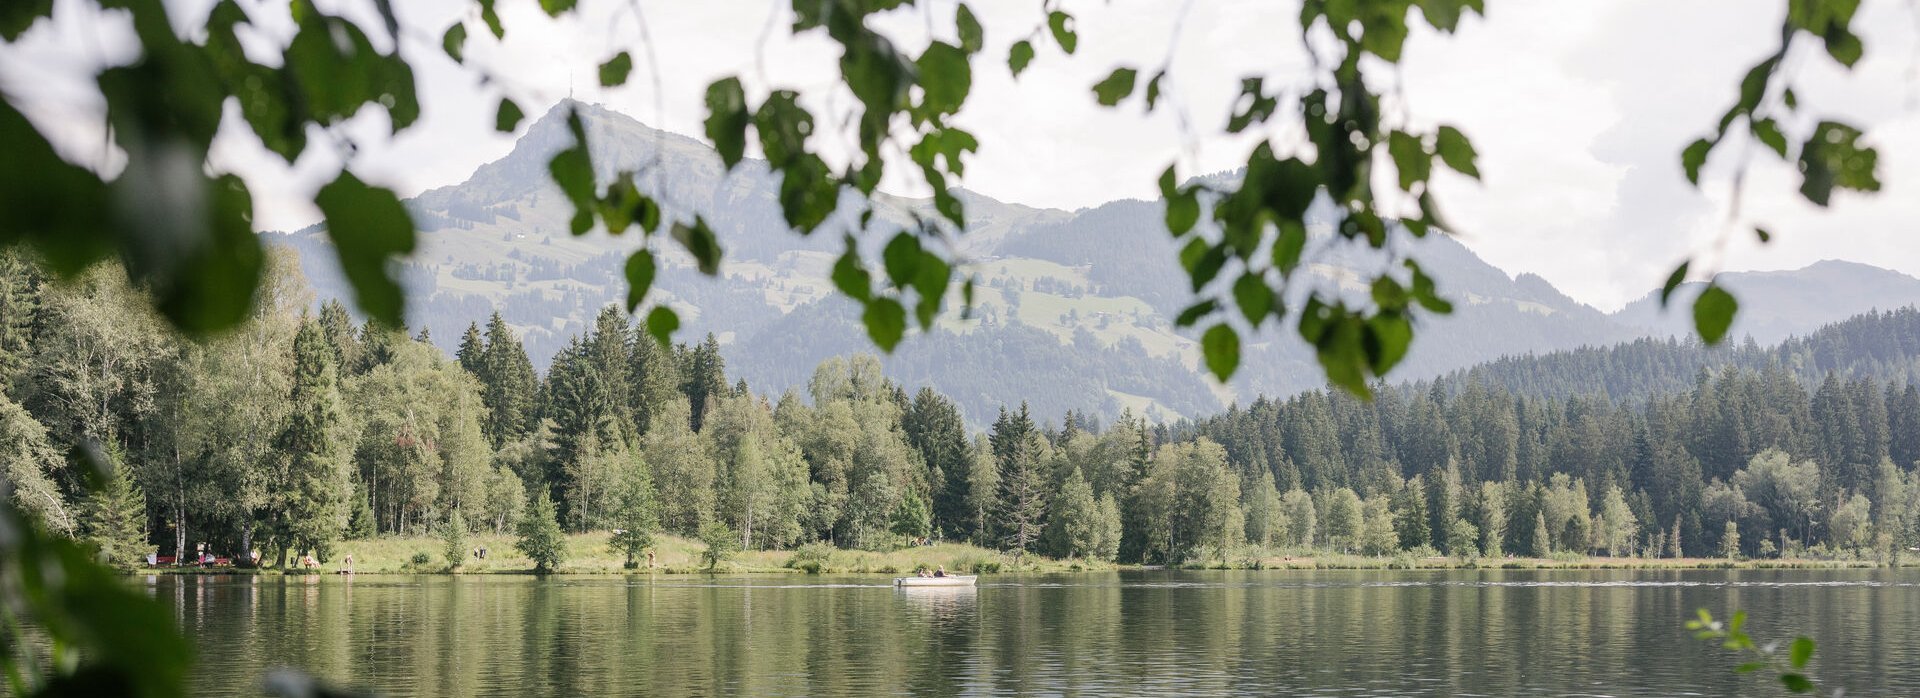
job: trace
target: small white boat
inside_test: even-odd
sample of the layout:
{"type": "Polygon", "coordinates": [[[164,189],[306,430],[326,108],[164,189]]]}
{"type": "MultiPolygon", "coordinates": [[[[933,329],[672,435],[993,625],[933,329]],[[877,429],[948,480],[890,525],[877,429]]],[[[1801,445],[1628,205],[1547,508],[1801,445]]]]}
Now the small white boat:
{"type": "Polygon", "coordinates": [[[950,575],[942,577],[898,577],[894,579],[895,586],[902,587],[974,587],[977,575],[950,575]]]}

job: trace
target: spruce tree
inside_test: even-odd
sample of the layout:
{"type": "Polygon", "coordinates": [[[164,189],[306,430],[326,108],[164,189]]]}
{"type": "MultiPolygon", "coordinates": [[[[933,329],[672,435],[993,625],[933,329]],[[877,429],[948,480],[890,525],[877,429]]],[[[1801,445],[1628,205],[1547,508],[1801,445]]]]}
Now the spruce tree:
{"type": "Polygon", "coordinates": [[[566,540],[558,522],[556,508],[552,499],[546,492],[542,490],[527,509],[517,528],[516,549],[534,561],[536,573],[555,572],[567,559],[566,540]]]}
{"type": "Polygon", "coordinates": [[[440,527],[440,535],[443,545],[443,554],[449,568],[457,568],[465,562],[470,552],[467,546],[467,528],[465,520],[459,509],[455,507],[440,527]]]}
{"type": "Polygon", "coordinates": [[[1003,542],[1012,549],[1021,553],[1033,551],[1045,526],[1048,481],[1041,451],[1045,441],[1034,426],[1024,403],[1018,413],[1008,413],[1004,409],[989,438],[997,461],[1000,484],[1000,529],[1003,533],[1003,542]]]}
{"type": "Polygon", "coordinates": [[[286,481],[278,488],[283,499],[278,530],[283,537],[282,548],[303,552],[321,552],[338,539],[348,523],[353,498],[351,448],[346,442],[345,421],[331,347],[317,322],[303,322],[294,338],[294,379],[290,398],[291,408],[286,426],[278,440],[279,457],[287,459],[286,481]]]}
{"type": "Polygon", "coordinates": [[[1537,512],[1531,539],[1533,555],[1537,557],[1547,557],[1553,552],[1548,528],[1544,513],[1537,512]]]}
{"type": "Polygon", "coordinates": [[[147,554],[154,550],[145,533],[146,501],[116,454],[109,454],[97,487],[87,495],[81,509],[80,521],[85,540],[107,564],[125,571],[144,566],[147,554]]]}

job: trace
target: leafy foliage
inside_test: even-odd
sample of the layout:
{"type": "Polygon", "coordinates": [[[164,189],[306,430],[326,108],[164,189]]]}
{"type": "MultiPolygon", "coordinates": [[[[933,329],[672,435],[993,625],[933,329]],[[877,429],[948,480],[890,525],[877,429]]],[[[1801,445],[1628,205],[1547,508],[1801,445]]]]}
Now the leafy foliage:
{"type": "Polygon", "coordinates": [[[1698,609],[1697,618],[1686,622],[1687,629],[1694,631],[1696,639],[1719,642],[1723,648],[1754,659],[1736,667],[1735,672],[1748,673],[1766,670],[1775,673],[1781,686],[1790,693],[1816,693],[1816,686],[1805,670],[1816,648],[1816,641],[1804,636],[1796,637],[1786,648],[1784,661],[1778,643],[1757,644],[1744,629],[1748,615],[1743,611],[1735,611],[1727,621],[1716,620],[1707,609],[1698,609]]]}

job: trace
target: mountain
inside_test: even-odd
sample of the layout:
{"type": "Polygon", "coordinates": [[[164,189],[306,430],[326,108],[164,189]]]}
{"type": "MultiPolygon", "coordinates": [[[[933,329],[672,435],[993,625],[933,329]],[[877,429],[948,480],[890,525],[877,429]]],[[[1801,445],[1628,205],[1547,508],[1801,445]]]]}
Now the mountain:
{"type": "MultiPolygon", "coordinates": [[[[1742,306],[1729,336],[1750,336],[1759,344],[1774,344],[1790,336],[1804,335],[1839,319],[1876,310],[1886,311],[1920,303],[1920,279],[1882,268],[1848,261],[1828,260],[1792,271],[1732,272],[1720,274],[1717,281],[1736,295],[1742,306]]],[[[1662,309],[1656,290],[1611,315],[1615,322],[1653,336],[1683,335],[1691,331],[1690,301],[1705,287],[1702,283],[1688,283],[1677,289],[1670,308],[1662,309]]]]}
{"type": "MultiPolygon", "coordinates": [[[[450,351],[467,325],[497,310],[520,335],[538,367],[583,330],[600,307],[624,299],[623,261],[642,240],[636,235],[568,234],[571,206],[548,178],[547,161],[572,143],[564,121],[567,106],[578,108],[593,145],[596,174],[603,182],[632,171],[674,220],[705,216],[728,254],[717,279],[700,275],[677,245],[655,241],[661,265],[653,297],[681,312],[684,339],[715,334],[730,372],[764,393],[802,389],[818,361],[832,355],[871,350],[852,303],[834,294],[827,272],[840,251],[841,233],[859,224],[845,211],[809,237],[790,233],[779,212],[776,178],[761,161],[748,159],[729,173],[710,147],[595,105],[562,103],[532,124],[507,156],[478,168],[466,181],[426,192],[406,202],[421,232],[419,251],[403,268],[411,321],[450,351]]],[[[1285,395],[1324,384],[1311,352],[1291,331],[1270,326],[1247,341],[1240,376],[1222,386],[1203,375],[1193,334],[1173,328],[1171,320],[1192,298],[1157,201],[1120,200],[1076,211],[1028,207],[962,191],[969,225],[948,250],[979,278],[972,317],[949,311],[930,337],[912,337],[883,362],[891,375],[909,386],[931,385],[957,399],[973,426],[985,425],[1000,406],[1026,400],[1041,415],[1087,409],[1109,418],[1127,409],[1157,421],[1193,417],[1260,394],[1285,395]]],[[[1676,322],[1639,302],[1611,316],[1572,300],[1535,275],[1509,276],[1450,237],[1402,238],[1392,244],[1421,261],[1456,307],[1454,315],[1427,321],[1394,379],[1425,379],[1503,356],[1530,355],[1684,332],[1676,322]]],[[[1875,299],[1920,300],[1920,280],[1869,267],[1826,263],[1797,272],[1727,275],[1747,306],[1735,330],[1775,339],[1853,314],[1875,299]]],[[[1358,271],[1386,268],[1382,252],[1336,237],[1323,222],[1313,225],[1304,278],[1291,302],[1311,288],[1365,302],[1358,271]]],[[[321,298],[349,296],[319,226],[269,237],[299,252],[305,272],[321,298]]],[[[929,200],[876,196],[876,228],[907,225],[932,211],[929,200]]],[[[1210,176],[1231,182],[1234,172],[1210,176]]]]}

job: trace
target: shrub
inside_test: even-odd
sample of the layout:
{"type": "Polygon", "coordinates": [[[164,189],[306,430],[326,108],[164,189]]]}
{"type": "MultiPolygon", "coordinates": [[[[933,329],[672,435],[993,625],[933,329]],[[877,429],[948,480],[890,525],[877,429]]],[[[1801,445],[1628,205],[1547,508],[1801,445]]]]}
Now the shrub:
{"type": "Polygon", "coordinates": [[[722,563],[729,561],[741,549],[737,535],[724,521],[711,521],[699,526],[699,538],[706,545],[706,549],[702,551],[701,558],[708,571],[714,570],[722,563]]]}
{"type": "Polygon", "coordinates": [[[426,565],[432,562],[432,555],[426,551],[417,551],[411,558],[410,562],[414,565],[426,565]]]}
{"type": "Polygon", "coordinates": [[[811,543],[802,546],[794,552],[784,565],[789,568],[803,571],[809,574],[819,574],[829,565],[833,551],[833,546],[823,543],[811,543]]]}

